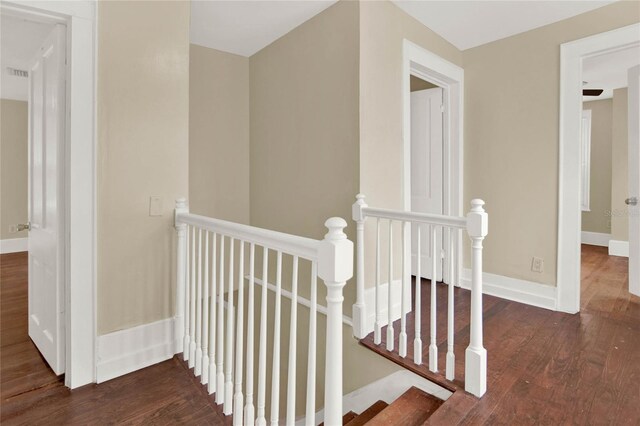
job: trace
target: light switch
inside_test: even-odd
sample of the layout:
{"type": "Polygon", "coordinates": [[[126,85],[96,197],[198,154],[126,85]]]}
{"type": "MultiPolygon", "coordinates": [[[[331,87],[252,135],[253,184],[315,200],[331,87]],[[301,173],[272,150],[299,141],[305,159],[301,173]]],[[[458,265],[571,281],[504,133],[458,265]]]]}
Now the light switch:
{"type": "Polygon", "coordinates": [[[162,216],[162,197],[158,196],[152,196],[150,197],[149,208],[149,216],[162,216]]]}

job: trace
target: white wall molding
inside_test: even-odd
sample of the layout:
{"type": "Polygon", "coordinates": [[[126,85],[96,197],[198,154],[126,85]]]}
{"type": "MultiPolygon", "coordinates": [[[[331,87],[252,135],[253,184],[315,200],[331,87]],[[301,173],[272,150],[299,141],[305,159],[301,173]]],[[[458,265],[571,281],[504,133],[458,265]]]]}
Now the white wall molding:
{"type": "Polygon", "coordinates": [[[629,257],[629,241],[610,240],[608,247],[608,255],[613,256],[629,257]]]}
{"type": "Polygon", "coordinates": [[[174,329],[174,318],[169,318],[155,322],[98,336],[97,348],[96,381],[100,383],[152,365],[170,359],[175,354],[174,329]]]}
{"type": "MultiPolygon", "coordinates": [[[[483,293],[521,303],[552,310],[557,310],[557,292],[555,287],[534,282],[498,275],[484,272],[483,275],[483,293]]],[[[465,267],[462,272],[460,283],[462,288],[471,289],[471,270],[465,267]]]]}
{"type": "Polygon", "coordinates": [[[19,252],[28,251],[28,238],[17,238],[13,239],[8,239],[0,240],[0,254],[3,254],[19,252]]]}
{"type": "Polygon", "coordinates": [[[594,245],[597,246],[608,247],[611,239],[611,234],[599,233],[596,232],[582,231],[581,236],[581,240],[582,244],[594,245]]]}
{"type": "MultiPolygon", "coordinates": [[[[365,306],[367,306],[366,324],[365,325],[367,334],[374,331],[375,319],[375,285],[365,289],[365,306]]],[[[400,319],[402,302],[400,297],[402,290],[402,285],[401,280],[394,280],[392,283],[392,297],[394,301],[392,308],[392,317],[393,321],[400,319]]],[[[382,320],[381,326],[388,325],[388,283],[382,283],[379,288],[382,320]]],[[[409,285],[409,291],[405,292],[405,305],[407,308],[407,312],[411,312],[412,308],[411,299],[411,290],[409,285]]]]}
{"type": "MultiPolygon", "coordinates": [[[[353,411],[360,414],[376,402],[380,400],[390,404],[397,399],[409,389],[415,387],[442,400],[446,400],[453,394],[450,391],[434,383],[407,370],[402,370],[371,383],[351,392],[343,397],[343,414],[353,411]]],[[[316,412],[316,425],[324,420],[323,410],[316,412]]],[[[304,425],[304,418],[300,418],[296,423],[298,425],[304,425]]]]}

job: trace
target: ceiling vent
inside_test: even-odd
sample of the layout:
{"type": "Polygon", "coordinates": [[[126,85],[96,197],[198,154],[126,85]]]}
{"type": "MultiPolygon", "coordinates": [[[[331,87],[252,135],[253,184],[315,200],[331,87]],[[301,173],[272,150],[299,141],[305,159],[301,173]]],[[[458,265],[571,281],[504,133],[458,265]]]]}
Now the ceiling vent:
{"type": "Polygon", "coordinates": [[[28,72],[27,70],[23,70],[10,67],[7,67],[7,73],[12,76],[20,77],[24,78],[28,78],[28,72]]]}

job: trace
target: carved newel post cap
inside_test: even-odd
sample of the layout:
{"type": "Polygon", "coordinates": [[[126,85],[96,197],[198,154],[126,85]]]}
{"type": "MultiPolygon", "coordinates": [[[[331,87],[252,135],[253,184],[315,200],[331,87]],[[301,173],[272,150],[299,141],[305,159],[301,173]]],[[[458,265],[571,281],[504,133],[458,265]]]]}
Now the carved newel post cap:
{"type": "Polygon", "coordinates": [[[177,198],[175,204],[176,204],[176,208],[180,209],[181,208],[185,208],[187,207],[187,203],[186,198],[177,198]]]}
{"type": "Polygon", "coordinates": [[[482,199],[473,199],[471,202],[472,207],[471,210],[473,212],[484,212],[483,205],[484,207],[485,203],[482,199]]]}
{"type": "Polygon", "coordinates": [[[358,201],[363,200],[366,198],[364,194],[360,193],[356,195],[356,198],[358,201]]]}
{"type": "Polygon", "coordinates": [[[347,227],[347,222],[343,219],[339,217],[332,217],[325,222],[325,226],[328,230],[327,234],[325,235],[325,239],[332,240],[342,240],[347,238],[346,234],[342,230],[347,227]]]}

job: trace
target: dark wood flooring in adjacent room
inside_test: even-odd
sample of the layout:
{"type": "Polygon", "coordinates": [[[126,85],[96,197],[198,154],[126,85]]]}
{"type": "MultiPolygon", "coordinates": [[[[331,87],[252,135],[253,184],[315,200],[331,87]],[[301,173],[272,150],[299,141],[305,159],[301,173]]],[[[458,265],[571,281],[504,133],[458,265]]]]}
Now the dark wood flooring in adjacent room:
{"type": "Polygon", "coordinates": [[[156,425],[183,424],[230,424],[231,418],[225,418],[221,411],[193,380],[179,361],[173,359],[98,385],[88,385],[72,391],[65,387],[62,380],[50,370],[29,338],[27,328],[27,253],[0,255],[0,304],[1,308],[0,339],[0,424],[5,425],[43,425],[152,424],[156,425]]]}
{"type": "MultiPolygon", "coordinates": [[[[483,398],[477,399],[462,391],[457,391],[429,419],[428,424],[501,425],[538,424],[543,425],[577,424],[640,425],[640,298],[628,293],[628,262],[626,258],[608,256],[606,248],[582,245],[582,260],[581,313],[573,315],[555,312],[485,295],[483,299],[484,317],[484,345],[488,352],[488,390],[483,398]]],[[[451,390],[463,388],[464,353],[469,337],[469,292],[456,288],[456,333],[455,338],[456,378],[451,390]]],[[[362,340],[362,344],[390,359],[426,377],[433,377],[426,367],[413,365],[413,315],[408,317],[408,358],[400,358],[397,353],[397,339],[400,323],[396,321],[396,352],[388,352],[385,348],[384,330],[382,345],[374,345],[372,335],[362,340]]],[[[440,284],[437,289],[437,303],[441,308],[437,320],[440,371],[444,370],[446,349],[446,287],[440,284]]],[[[429,344],[429,315],[422,314],[423,357],[426,364],[429,344]]],[[[423,308],[430,305],[430,286],[428,281],[422,280],[423,308]]]]}

